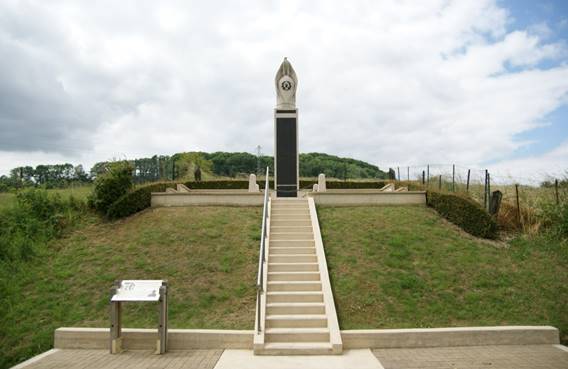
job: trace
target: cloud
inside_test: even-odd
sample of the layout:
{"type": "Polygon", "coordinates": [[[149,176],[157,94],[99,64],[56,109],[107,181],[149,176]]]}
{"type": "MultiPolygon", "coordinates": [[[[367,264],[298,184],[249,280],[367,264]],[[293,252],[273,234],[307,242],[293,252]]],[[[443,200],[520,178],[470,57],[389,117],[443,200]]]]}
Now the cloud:
{"type": "Polygon", "coordinates": [[[265,153],[271,153],[273,140],[274,75],[283,57],[288,56],[299,75],[300,148],[304,153],[317,151],[357,157],[383,166],[387,164],[415,165],[431,162],[483,163],[502,160],[527,142],[516,141],[515,136],[543,124],[547,115],[566,103],[568,88],[568,70],[565,45],[546,40],[546,23],[526,30],[509,29],[509,13],[495,1],[481,0],[401,2],[255,1],[243,7],[233,2],[215,3],[192,1],[100,1],[94,2],[58,1],[54,2],[6,0],[0,6],[0,172],[6,172],[22,160],[12,160],[17,152],[24,158],[31,152],[45,152],[46,158],[59,158],[88,165],[115,157],[135,157],[195,150],[253,151],[260,143],[265,153]],[[540,67],[543,62],[552,63],[553,67],[540,67]]]}
{"type": "Polygon", "coordinates": [[[560,179],[568,177],[568,168],[567,164],[568,152],[568,139],[552,150],[543,154],[534,156],[508,160],[503,161],[489,166],[489,170],[498,174],[494,177],[496,181],[505,183],[518,182],[537,185],[545,179],[552,178],[560,179]]]}

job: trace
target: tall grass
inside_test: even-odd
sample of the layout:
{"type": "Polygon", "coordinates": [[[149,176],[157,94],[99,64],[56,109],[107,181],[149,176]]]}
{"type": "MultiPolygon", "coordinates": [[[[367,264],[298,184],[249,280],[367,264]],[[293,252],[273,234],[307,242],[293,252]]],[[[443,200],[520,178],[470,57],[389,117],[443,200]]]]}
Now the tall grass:
{"type": "MultiPolygon", "coordinates": [[[[568,177],[561,180],[557,195],[555,186],[539,186],[491,183],[490,192],[498,190],[503,194],[500,210],[496,216],[500,231],[507,233],[535,236],[547,233],[568,240],[568,234],[558,230],[565,218],[564,214],[568,201],[568,177]]],[[[441,182],[439,176],[432,176],[427,184],[422,184],[421,180],[411,182],[410,187],[414,189],[430,190],[459,193],[476,201],[483,206],[485,201],[484,184],[477,179],[471,181],[468,188],[464,178],[456,176],[456,181],[452,182],[451,175],[442,175],[441,182]]],[[[397,182],[397,186],[409,186],[408,181],[397,182]]]]}
{"type": "Polygon", "coordinates": [[[46,190],[31,189],[17,194],[15,203],[0,210],[0,259],[3,269],[8,269],[18,262],[29,260],[44,249],[50,240],[60,236],[64,229],[75,223],[86,208],[85,202],[77,199],[72,196],[64,199],[58,194],[48,194],[46,190]]]}

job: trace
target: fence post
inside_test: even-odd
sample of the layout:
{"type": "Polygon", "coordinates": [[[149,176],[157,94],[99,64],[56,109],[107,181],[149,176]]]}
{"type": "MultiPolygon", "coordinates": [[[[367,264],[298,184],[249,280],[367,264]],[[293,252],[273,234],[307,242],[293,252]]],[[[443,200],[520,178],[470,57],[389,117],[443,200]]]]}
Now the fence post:
{"type": "Polygon", "coordinates": [[[455,164],[453,164],[452,167],[452,192],[455,192],[455,164]]]}
{"type": "Polygon", "coordinates": [[[468,169],[467,180],[466,188],[466,192],[469,192],[470,177],[470,173],[471,171],[472,170],[468,169]]]}
{"type": "Polygon", "coordinates": [[[400,167],[397,167],[398,181],[400,182],[401,181],[400,172],[400,167]]]}
{"type": "Polygon", "coordinates": [[[517,219],[520,227],[521,225],[522,227],[521,220],[521,215],[519,199],[519,188],[518,190],[519,185],[517,184],[515,184],[516,201],[517,211],[517,219]]]}
{"type": "Polygon", "coordinates": [[[407,167],[407,181],[410,182],[409,169],[409,167],[407,167]]]}
{"type": "Polygon", "coordinates": [[[172,181],[176,180],[175,179],[175,160],[172,159],[172,181]]]}
{"type": "Polygon", "coordinates": [[[441,190],[442,186],[442,175],[439,175],[439,190],[441,190]]]}
{"type": "Polygon", "coordinates": [[[160,180],[161,179],[160,172],[160,160],[158,156],[157,159],[157,180],[160,180]]]}
{"type": "Polygon", "coordinates": [[[556,204],[559,205],[559,194],[558,183],[558,179],[555,179],[555,192],[556,200],[556,204]]]}
{"type": "Polygon", "coordinates": [[[423,169],[422,174],[422,185],[425,185],[425,172],[423,169]]]}
{"type": "Polygon", "coordinates": [[[426,178],[427,184],[427,188],[429,185],[429,176],[430,178],[429,173],[430,175],[429,170],[429,165],[427,165],[427,174],[426,178]]]}
{"type": "Polygon", "coordinates": [[[487,202],[488,200],[487,206],[487,210],[490,210],[491,196],[492,196],[491,192],[490,181],[490,174],[491,173],[487,172],[487,202]]]}
{"type": "Polygon", "coordinates": [[[484,183],[484,208],[487,209],[488,209],[488,171],[486,168],[485,172],[484,183]]]}

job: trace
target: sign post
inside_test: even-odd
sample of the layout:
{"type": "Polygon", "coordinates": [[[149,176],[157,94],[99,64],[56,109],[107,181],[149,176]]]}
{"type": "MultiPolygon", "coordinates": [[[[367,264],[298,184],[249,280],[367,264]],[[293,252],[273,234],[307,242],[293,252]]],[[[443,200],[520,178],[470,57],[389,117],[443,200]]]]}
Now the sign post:
{"type": "Polygon", "coordinates": [[[110,334],[110,350],[111,354],[121,353],[122,349],[122,325],[121,318],[123,302],[159,302],[159,318],[158,337],[156,345],[156,354],[164,354],[167,350],[167,327],[168,313],[167,290],[167,281],[161,280],[117,280],[111,290],[110,309],[110,317],[111,321],[110,334]]]}

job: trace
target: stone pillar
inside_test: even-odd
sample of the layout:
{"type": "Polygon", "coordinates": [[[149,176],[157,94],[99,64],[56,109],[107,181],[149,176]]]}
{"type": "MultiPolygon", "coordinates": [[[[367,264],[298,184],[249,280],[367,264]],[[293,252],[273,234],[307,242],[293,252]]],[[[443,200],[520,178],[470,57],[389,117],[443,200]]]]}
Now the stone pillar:
{"type": "Polygon", "coordinates": [[[257,182],[256,175],[251,173],[249,177],[248,192],[259,192],[259,185],[255,182],[257,182]]]}
{"type": "Polygon", "coordinates": [[[297,193],[299,188],[299,165],[298,142],[298,111],[295,103],[297,84],[297,78],[294,69],[285,57],[276,75],[275,81],[277,96],[277,103],[275,111],[275,146],[274,165],[275,187],[277,197],[297,197],[297,193]]]}
{"type": "Polygon", "coordinates": [[[325,174],[321,173],[318,177],[318,192],[325,192],[326,190],[326,181],[325,174]]]}

